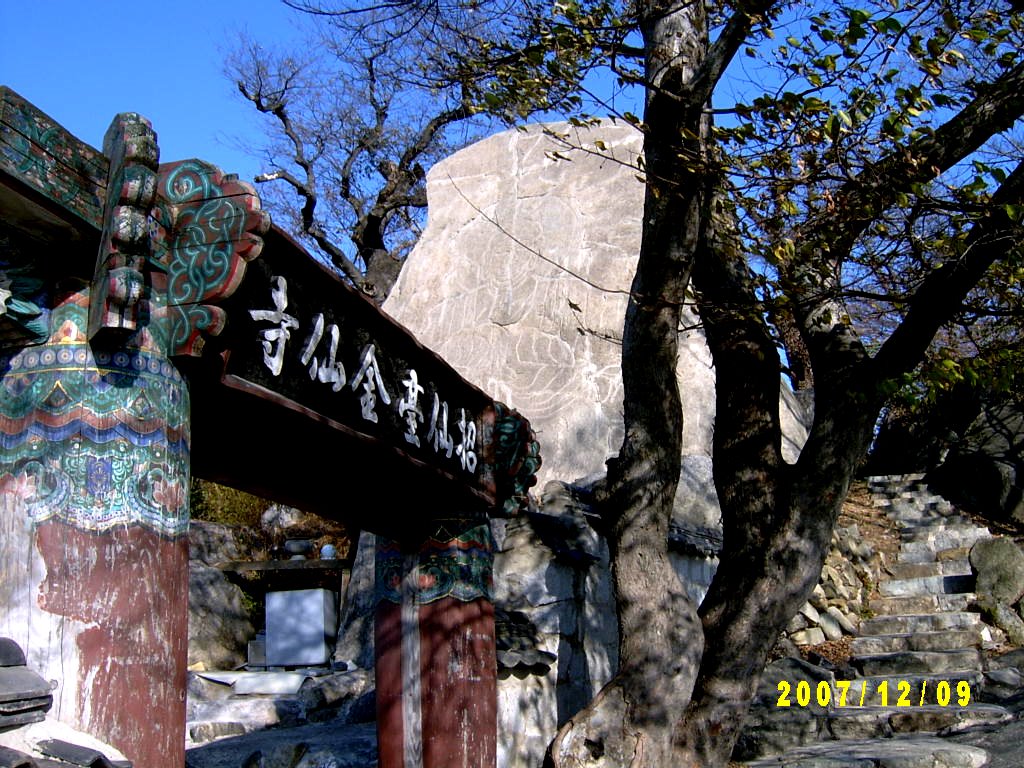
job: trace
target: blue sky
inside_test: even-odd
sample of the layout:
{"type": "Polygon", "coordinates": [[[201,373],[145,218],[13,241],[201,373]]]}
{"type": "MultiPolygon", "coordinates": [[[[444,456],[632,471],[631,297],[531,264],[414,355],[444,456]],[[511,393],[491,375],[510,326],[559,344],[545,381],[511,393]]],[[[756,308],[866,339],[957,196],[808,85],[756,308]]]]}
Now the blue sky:
{"type": "Polygon", "coordinates": [[[112,0],[0,0],[0,84],[10,87],[88,144],[100,149],[104,133],[117,112],[138,112],[151,121],[158,135],[162,162],[197,157],[248,180],[259,171],[256,160],[234,146],[239,138],[259,136],[259,115],[234,92],[232,84],[224,77],[222,60],[236,45],[241,30],[261,41],[284,41],[299,37],[298,14],[276,0],[249,0],[245,2],[186,0],[123,2],[112,0]]]}

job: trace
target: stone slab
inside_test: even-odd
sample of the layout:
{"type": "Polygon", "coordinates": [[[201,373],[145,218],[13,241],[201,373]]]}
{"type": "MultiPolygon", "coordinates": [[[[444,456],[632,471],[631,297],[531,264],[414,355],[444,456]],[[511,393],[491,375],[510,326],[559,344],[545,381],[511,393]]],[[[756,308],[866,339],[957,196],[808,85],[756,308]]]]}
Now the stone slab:
{"type": "Polygon", "coordinates": [[[988,762],[988,753],[983,749],[967,745],[955,744],[933,737],[916,737],[912,738],[873,739],[833,742],[798,748],[776,757],[756,760],[747,763],[748,768],[764,768],[784,766],[788,768],[984,768],[988,762]]]}
{"type": "Polygon", "coordinates": [[[938,611],[947,612],[959,612],[966,611],[974,601],[977,596],[972,592],[951,594],[912,595],[908,596],[874,598],[869,601],[868,606],[875,615],[900,615],[933,613],[938,611]]]}
{"type": "Polygon", "coordinates": [[[982,666],[982,659],[978,650],[971,648],[936,651],[903,651],[854,657],[850,662],[864,675],[896,675],[912,673],[945,673],[966,670],[979,670],[982,666]]]}
{"type": "Polygon", "coordinates": [[[976,627],[982,622],[979,614],[963,611],[931,614],[888,616],[876,616],[861,623],[861,631],[863,635],[884,635],[934,631],[948,629],[968,629],[976,627]]]}
{"type": "Polygon", "coordinates": [[[907,651],[937,651],[979,647],[989,640],[983,629],[976,628],[964,630],[942,630],[931,632],[921,632],[885,635],[862,636],[853,639],[851,646],[852,653],[859,656],[907,651]]]}

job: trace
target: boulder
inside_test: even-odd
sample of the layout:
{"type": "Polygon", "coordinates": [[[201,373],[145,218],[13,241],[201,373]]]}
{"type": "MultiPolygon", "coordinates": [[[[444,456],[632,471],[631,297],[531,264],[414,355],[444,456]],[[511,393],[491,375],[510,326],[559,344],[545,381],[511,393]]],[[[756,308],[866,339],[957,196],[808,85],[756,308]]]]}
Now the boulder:
{"type": "MultiPolygon", "coordinates": [[[[593,129],[556,124],[502,132],[458,152],[433,167],[427,176],[428,223],[383,308],[471,381],[527,416],[541,441],[543,458],[538,487],[551,480],[577,480],[603,471],[606,460],[617,453],[623,439],[621,357],[623,319],[640,241],[644,188],[636,177],[643,136],[630,125],[607,123],[593,129]]],[[[716,382],[711,357],[695,315],[686,315],[681,332],[677,371],[684,393],[683,455],[698,459],[682,464],[676,516],[698,526],[718,526],[719,513],[710,472],[716,382]]],[[[786,458],[795,460],[806,434],[806,413],[796,397],[787,392],[781,402],[786,458]]]]}
{"type": "Polygon", "coordinates": [[[224,562],[245,559],[243,553],[245,549],[239,541],[238,529],[233,526],[217,523],[198,520],[191,520],[189,524],[189,554],[190,560],[197,560],[210,565],[214,565],[224,562]]]}
{"type": "Polygon", "coordinates": [[[375,701],[375,676],[373,670],[361,669],[352,670],[314,678],[306,682],[300,691],[299,696],[311,721],[331,721],[339,723],[373,722],[376,716],[375,701]]]}
{"type": "Polygon", "coordinates": [[[976,418],[951,447],[943,462],[928,474],[929,482],[941,493],[955,502],[984,515],[997,519],[1024,522],[1024,410],[1020,404],[1010,399],[1002,399],[991,396],[982,396],[978,398],[976,418]]]}
{"type": "Polygon", "coordinates": [[[246,662],[247,643],[256,633],[245,604],[242,590],[230,582],[223,572],[194,559],[190,562],[189,577],[189,641],[188,660],[189,666],[201,665],[206,669],[232,669],[246,662]]]}
{"type": "Polygon", "coordinates": [[[339,617],[339,634],[334,656],[335,661],[343,662],[350,667],[372,669],[374,665],[374,615],[376,606],[375,587],[375,560],[376,536],[363,530],[359,536],[350,576],[339,617]]]}
{"type": "Polygon", "coordinates": [[[1016,603],[1024,594],[1024,554],[1012,539],[1003,537],[978,540],[971,548],[969,557],[972,569],[976,577],[975,591],[981,596],[989,596],[997,603],[1010,606],[1016,603]]]}
{"type": "Polygon", "coordinates": [[[985,596],[979,596],[978,603],[981,613],[986,621],[1004,632],[1008,641],[1016,646],[1024,646],[1024,620],[1011,608],[1003,603],[996,602],[985,596]]]}

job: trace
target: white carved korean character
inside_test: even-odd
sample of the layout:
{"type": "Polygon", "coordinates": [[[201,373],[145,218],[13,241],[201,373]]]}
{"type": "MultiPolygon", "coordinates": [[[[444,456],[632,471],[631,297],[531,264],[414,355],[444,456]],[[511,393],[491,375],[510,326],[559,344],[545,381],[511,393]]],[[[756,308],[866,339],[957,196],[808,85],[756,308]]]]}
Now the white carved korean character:
{"type": "Polygon", "coordinates": [[[309,365],[308,369],[310,378],[325,383],[330,383],[334,392],[339,392],[346,382],[346,373],[343,363],[336,360],[340,336],[339,328],[333,323],[327,326],[327,330],[330,337],[327,356],[319,360],[313,355],[324,334],[324,318],[322,313],[318,313],[315,318],[313,328],[307,340],[300,359],[303,365],[309,365]]]}
{"type": "Polygon", "coordinates": [[[369,344],[364,349],[361,356],[360,367],[350,383],[350,387],[354,392],[361,384],[364,392],[360,397],[363,418],[374,423],[379,421],[375,410],[378,392],[385,405],[391,403],[390,395],[385,389],[379,366],[375,358],[375,344],[369,344]]]}
{"type": "Polygon", "coordinates": [[[288,304],[286,279],[282,276],[276,276],[271,292],[275,310],[250,310],[249,314],[253,320],[269,322],[277,326],[261,331],[264,363],[274,376],[279,376],[282,371],[285,348],[291,332],[299,326],[298,320],[285,312],[288,304]]]}
{"type": "Polygon", "coordinates": [[[422,423],[423,415],[418,403],[419,395],[423,393],[424,389],[418,382],[417,372],[413,369],[407,371],[408,377],[401,382],[405,390],[402,400],[398,404],[398,410],[399,416],[404,417],[407,427],[404,437],[407,442],[416,446],[420,446],[420,441],[417,431],[418,423],[422,423]]]}
{"type": "Polygon", "coordinates": [[[428,442],[437,453],[445,452],[447,457],[451,458],[454,445],[453,440],[448,431],[448,403],[441,400],[435,391],[429,430],[427,436],[428,442]]]}
{"type": "Polygon", "coordinates": [[[477,461],[475,450],[476,436],[476,425],[474,420],[466,418],[466,410],[460,407],[460,415],[458,426],[463,440],[456,449],[456,453],[460,458],[462,469],[471,473],[475,472],[477,461]]]}

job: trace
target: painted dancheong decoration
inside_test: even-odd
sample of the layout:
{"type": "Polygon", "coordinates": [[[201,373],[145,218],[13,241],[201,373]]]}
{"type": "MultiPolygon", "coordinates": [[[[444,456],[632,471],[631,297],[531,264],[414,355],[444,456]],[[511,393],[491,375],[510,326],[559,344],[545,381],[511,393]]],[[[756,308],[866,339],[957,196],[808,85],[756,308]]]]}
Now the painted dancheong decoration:
{"type": "Polygon", "coordinates": [[[4,225],[2,262],[19,314],[7,313],[0,383],[0,482],[2,489],[3,635],[13,637],[55,687],[55,716],[116,746],[140,765],[183,765],[185,661],[187,657],[187,538],[190,473],[190,410],[188,385],[171,358],[196,352],[203,333],[216,333],[223,325],[222,310],[200,303],[226,296],[238,283],[246,261],[259,253],[259,234],[268,224],[252,191],[205,164],[187,164],[189,194],[180,194],[183,163],[159,166],[156,136],[148,122],[134,113],[117,116],[105,138],[103,156],[89,149],[15,95],[3,90],[0,168],[26,202],[4,225]],[[90,264],[64,261],[59,234],[40,233],[47,219],[32,221],[32,213],[58,217],[85,240],[98,228],[100,245],[90,264]],[[200,227],[209,196],[217,198],[216,227],[200,227]],[[177,275],[203,275],[203,284],[174,291],[177,275]],[[223,236],[232,226],[245,231],[232,238],[223,236]]]}
{"type": "Polygon", "coordinates": [[[315,510],[378,532],[378,653],[380,766],[494,765],[496,685],[489,515],[512,515],[525,506],[540,463],[539,448],[526,420],[472,385],[268,222],[253,188],[197,159],[159,165],[158,137],[146,119],[131,113],[115,117],[100,153],[83,144],[18,95],[0,87],[0,633],[25,648],[29,663],[55,685],[52,715],[117,747],[141,768],[183,765],[187,622],[189,484],[193,472],[315,510]]]}
{"type": "Polygon", "coordinates": [[[493,602],[493,540],[486,519],[466,517],[435,521],[433,530],[417,552],[403,552],[401,542],[378,537],[375,580],[378,602],[375,625],[377,730],[403,736],[380,742],[379,761],[380,766],[470,766],[495,764],[496,729],[479,727],[479,723],[497,721],[497,669],[493,602]],[[463,712],[474,711],[475,723],[464,722],[463,712]]]}

